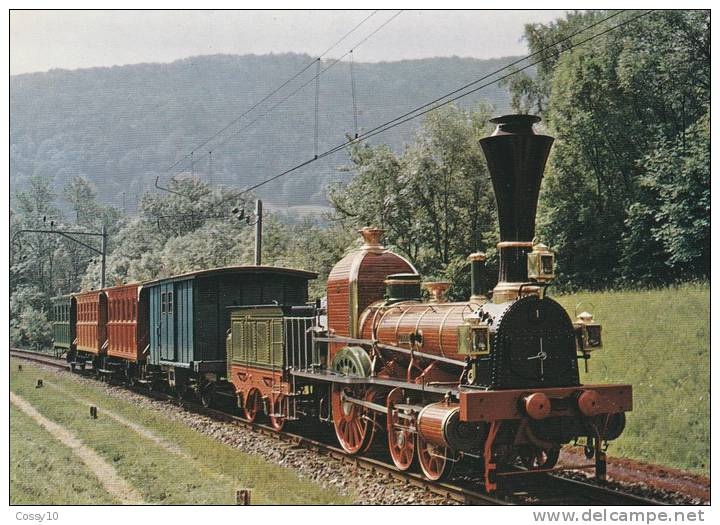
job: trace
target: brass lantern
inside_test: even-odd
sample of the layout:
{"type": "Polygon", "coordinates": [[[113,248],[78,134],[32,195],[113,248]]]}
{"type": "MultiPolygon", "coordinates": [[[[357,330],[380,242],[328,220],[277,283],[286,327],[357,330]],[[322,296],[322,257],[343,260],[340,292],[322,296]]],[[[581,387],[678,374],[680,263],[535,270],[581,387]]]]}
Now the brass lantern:
{"type": "Polygon", "coordinates": [[[601,324],[595,321],[593,315],[587,311],[583,311],[578,315],[574,324],[578,346],[580,351],[584,353],[588,353],[600,348],[602,348],[602,328],[601,324]]]}
{"type": "Polygon", "coordinates": [[[490,333],[489,326],[476,318],[470,318],[463,324],[459,325],[457,329],[458,335],[458,353],[469,357],[468,367],[466,376],[467,384],[476,384],[480,377],[478,371],[478,363],[481,358],[490,354],[490,333]]]}
{"type": "Polygon", "coordinates": [[[542,283],[552,281],[555,277],[555,257],[554,253],[550,251],[546,245],[540,243],[533,245],[533,249],[527,256],[528,278],[533,281],[542,283]]]}
{"type": "Polygon", "coordinates": [[[489,326],[481,322],[477,319],[469,319],[463,324],[458,326],[458,353],[475,357],[486,355],[490,354],[490,339],[489,326]]]}

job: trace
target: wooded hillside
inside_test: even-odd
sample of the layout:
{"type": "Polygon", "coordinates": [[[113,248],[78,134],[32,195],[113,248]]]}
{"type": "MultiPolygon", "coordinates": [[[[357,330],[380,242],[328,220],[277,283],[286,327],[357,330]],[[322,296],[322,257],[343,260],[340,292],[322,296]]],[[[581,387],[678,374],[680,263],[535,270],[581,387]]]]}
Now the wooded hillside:
{"type": "MultiPolygon", "coordinates": [[[[210,182],[245,187],[311,158],[314,152],[315,92],[315,65],[195,154],[194,158],[206,157],[191,166],[190,158],[169,173],[166,169],[314,60],[306,54],[232,56],[224,55],[194,57],[167,64],[146,64],[19,75],[11,78],[11,181],[14,189],[25,189],[31,175],[48,176],[59,189],[78,174],[94,184],[100,201],[122,207],[124,193],[126,209],[134,213],[136,200],[148,189],[153,189],[156,176],[163,175],[162,184],[177,170],[194,171],[210,182]],[[267,116],[260,118],[269,109],[309,80],[309,84],[267,116]]],[[[359,128],[369,129],[510,62],[512,58],[487,60],[444,58],[363,64],[358,53],[354,66],[359,128]]],[[[345,141],[345,133],[355,134],[349,63],[323,60],[320,81],[318,142],[321,153],[345,141]]],[[[347,154],[342,152],[262,189],[259,195],[276,205],[327,204],[325,188],[330,181],[348,180],[349,174],[336,169],[348,163],[347,154]]],[[[507,89],[495,85],[463,101],[466,107],[485,99],[500,110],[509,108],[507,89]]],[[[415,120],[372,139],[400,149],[420,123],[415,120]]]]}

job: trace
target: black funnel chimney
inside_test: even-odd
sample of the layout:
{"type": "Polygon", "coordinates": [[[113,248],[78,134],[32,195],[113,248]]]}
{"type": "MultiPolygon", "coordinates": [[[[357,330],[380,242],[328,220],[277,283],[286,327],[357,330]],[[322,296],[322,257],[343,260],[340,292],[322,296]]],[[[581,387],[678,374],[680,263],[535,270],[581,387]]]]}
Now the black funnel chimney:
{"type": "Polygon", "coordinates": [[[548,136],[534,134],[533,125],[541,120],[537,115],[506,115],[491,119],[497,126],[492,135],[480,140],[487,162],[496,198],[500,230],[500,241],[498,245],[500,256],[499,281],[493,295],[494,303],[516,298],[521,283],[528,283],[527,266],[527,253],[531,251],[535,230],[535,222],[540,186],[546,162],[554,139],[548,136]]]}

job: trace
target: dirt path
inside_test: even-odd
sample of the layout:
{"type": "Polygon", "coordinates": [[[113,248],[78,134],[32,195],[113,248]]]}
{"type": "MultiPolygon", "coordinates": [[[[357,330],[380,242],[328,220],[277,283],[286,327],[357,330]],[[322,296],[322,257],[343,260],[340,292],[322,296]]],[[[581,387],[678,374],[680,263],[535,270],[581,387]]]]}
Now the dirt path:
{"type": "MultiPolygon", "coordinates": [[[[178,445],[165,439],[146,427],[125,418],[113,412],[98,406],[98,414],[102,414],[129,428],[144,438],[172,453],[194,466],[202,472],[217,479],[230,479],[222,473],[213,471],[208,466],[194,458],[178,445]]],[[[83,404],[89,407],[94,406],[92,401],[72,393],[61,386],[46,380],[45,385],[60,391],[66,396],[80,404],[83,404]]]]}
{"type": "Polygon", "coordinates": [[[71,432],[62,426],[46,418],[35,409],[27,400],[10,391],[10,399],[13,404],[51,434],[64,445],[71,449],[74,454],[92,471],[106,490],[123,504],[135,505],[144,503],[142,496],[116,472],[115,468],[107,462],[93,450],[87,446],[71,432]]]}
{"type": "MultiPolygon", "coordinates": [[[[191,461],[195,460],[177,445],[164,439],[145,427],[126,419],[121,416],[102,408],[98,407],[98,412],[109,417],[124,426],[129,428],[141,436],[160,446],[170,452],[177,455],[186,460],[191,461]]],[[[75,395],[58,385],[45,381],[45,385],[61,391],[66,396],[81,404],[88,406],[93,406],[92,402],[84,398],[75,395]]]]}

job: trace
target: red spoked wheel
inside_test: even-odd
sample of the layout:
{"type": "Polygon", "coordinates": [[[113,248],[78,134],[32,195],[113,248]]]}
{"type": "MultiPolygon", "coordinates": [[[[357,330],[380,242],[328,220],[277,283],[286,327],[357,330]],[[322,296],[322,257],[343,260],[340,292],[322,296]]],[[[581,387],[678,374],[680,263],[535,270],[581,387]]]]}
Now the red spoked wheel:
{"type": "Polygon", "coordinates": [[[446,447],[441,447],[425,441],[419,434],[417,437],[417,453],[419,462],[423,473],[429,480],[436,481],[448,476],[452,468],[453,462],[450,457],[451,451],[446,447]]]}
{"type": "Polygon", "coordinates": [[[288,398],[282,394],[278,394],[275,398],[272,405],[272,413],[270,416],[270,421],[272,426],[275,431],[280,432],[283,428],[286,420],[288,404],[288,398]]]}
{"type": "Polygon", "coordinates": [[[415,433],[411,430],[412,420],[401,416],[405,415],[399,410],[394,407],[399,403],[404,402],[404,390],[397,388],[390,392],[388,396],[386,405],[388,410],[387,418],[388,447],[393,462],[398,469],[402,471],[408,470],[413,463],[415,455],[415,433]]]}
{"type": "Polygon", "coordinates": [[[351,455],[367,449],[370,445],[374,436],[374,422],[368,409],[343,399],[344,394],[357,399],[364,399],[365,395],[361,392],[355,392],[350,388],[340,385],[333,385],[331,397],[333,421],[338,440],[345,451],[351,455]]]}
{"type": "MultiPolygon", "coordinates": [[[[368,420],[370,436],[366,440],[366,444],[362,450],[362,452],[368,452],[373,446],[378,430],[384,430],[385,426],[384,424],[379,424],[377,420],[379,414],[372,410],[368,409],[364,411],[364,418],[368,420]]],[[[384,405],[383,392],[377,388],[371,387],[365,392],[364,400],[373,403],[384,405]]]]}
{"type": "Polygon", "coordinates": [[[252,423],[256,420],[257,415],[261,408],[262,404],[261,395],[258,389],[252,388],[248,393],[245,399],[243,407],[244,411],[245,419],[252,423]]]}

